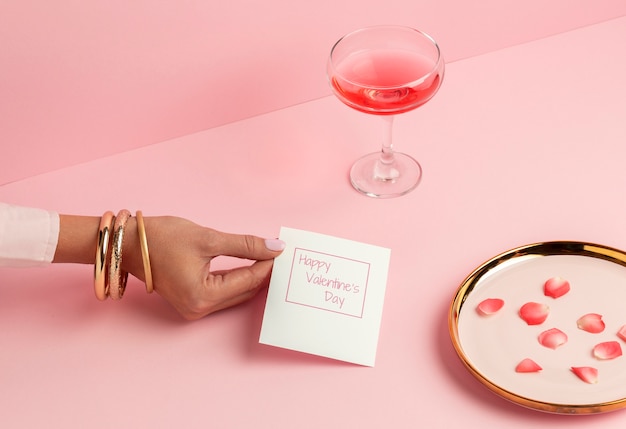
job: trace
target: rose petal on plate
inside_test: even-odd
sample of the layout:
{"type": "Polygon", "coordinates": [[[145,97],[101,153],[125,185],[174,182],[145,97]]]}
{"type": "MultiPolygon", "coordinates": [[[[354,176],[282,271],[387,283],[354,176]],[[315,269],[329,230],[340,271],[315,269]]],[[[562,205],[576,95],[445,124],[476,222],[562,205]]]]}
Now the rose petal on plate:
{"type": "Polygon", "coordinates": [[[544,293],[545,295],[556,299],[564,295],[570,291],[570,285],[568,281],[560,277],[553,277],[544,282],[544,293]]]}
{"type": "Polygon", "coordinates": [[[594,384],[598,382],[598,370],[593,367],[571,367],[572,372],[582,380],[587,383],[594,384]]]}
{"type": "Polygon", "coordinates": [[[486,316],[491,315],[499,311],[503,307],[504,303],[503,299],[495,298],[489,298],[484,300],[478,304],[477,309],[478,313],[486,316]]]}
{"type": "Polygon", "coordinates": [[[621,327],[617,333],[617,336],[624,341],[626,341],[626,325],[625,325],[621,327]]]}
{"type": "Polygon", "coordinates": [[[566,334],[560,330],[556,328],[551,328],[539,334],[538,339],[540,344],[548,348],[555,349],[564,344],[569,340],[566,334]]]}
{"type": "Polygon", "coordinates": [[[530,358],[526,358],[519,362],[515,369],[516,372],[521,373],[525,373],[538,372],[542,370],[543,368],[530,358]]]}
{"type": "Polygon", "coordinates": [[[605,324],[602,319],[602,315],[594,313],[588,313],[581,317],[577,321],[577,327],[582,330],[592,333],[599,333],[605,330],[605,324]]]}
{"type": "Polygon", "coordinates": [[[529,325],[538,325],[544,322],[548,316],[549,312],[549,307],[544,304],[533,302],[526,303],[520,308],[519,313],[520,317],[529,325]]]}
{"type": "Polygon", "coordinates": [[[622,355],[622,350],[620,344],[616,341],[609,341],[597,344],[593,349],[593,356],[598,359],[603,360],[607,360],[614,359],[622,355]]]}

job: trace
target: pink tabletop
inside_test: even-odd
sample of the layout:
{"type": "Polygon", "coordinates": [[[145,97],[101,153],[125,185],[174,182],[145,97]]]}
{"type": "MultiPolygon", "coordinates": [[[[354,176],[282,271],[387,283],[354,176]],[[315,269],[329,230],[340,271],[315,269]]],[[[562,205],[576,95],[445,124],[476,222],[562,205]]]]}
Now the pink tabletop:
{"type": "MultiPolygon", "coordinates": [[[[396,119],[396,148],[411,153],[422,163],[425,178],[415,191],[401,199],[377,200],[359,196],[347,182],[347,170],[355,157],[378,149],[379,120],[351,111],[331,96],[243,121],[0,186],[0,200],[79,214],[99,214],[109,209],[143,210],[146,215],[175,214],[221,230],[274,237],[282,224],[392,248],[392,255],[376,367],[367,368],[258,344],[265,296],[194,323],[184,322],[158,295],[147,296],[138,281],[132,281],[122,302],[97,302],[92,291],[90,266],[60,266],[31,270],[0,269],[0,414],[4,427],[299,427],[425,427],[573,427],[590,424],[623,428],[624,411],[587,417],[567,417],[536,412],[511,404],[487,391],[464,368],[452,349],[446,325],[448,306],[460,282],[476,266],[496,254],[518,245],[558,239],[590,241],[626,249],[624,181],[626,70],[623,47],[626,36],[626,17],[450,64],[441,91],[427,106],[396,119]]],[[[225,259],[216,265],[229,267],[233,262],[225,259]]]]}

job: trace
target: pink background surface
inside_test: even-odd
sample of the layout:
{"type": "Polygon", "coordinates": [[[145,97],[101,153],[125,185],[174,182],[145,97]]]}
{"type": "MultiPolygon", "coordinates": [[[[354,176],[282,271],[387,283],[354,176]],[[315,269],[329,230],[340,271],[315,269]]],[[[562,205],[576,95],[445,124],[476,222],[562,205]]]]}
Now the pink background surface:
{"type": "Polygon", "coordinates": [[[239,0],[223,2],[192,0],[139,1],[107,0],[49,2],[41,0],[3,0],[0,4],[0,141],[4,149],[0,164],[0,184],[134,148],[144,146],[329,95],[324,66],[330,47],[341,35],[362,26],[386,23],[404,24],[425,30],[439,40],[448,63],[626,14],[626,3],[622,0],[471,0],[390,0],[382,2],[355,0],[300,2],[281,0],[262,2],[239,0]]]}
{"type": "Polygon", "coordinates": [[[543,414],[512,405],[487,391],[465,371],[452,349],[446,326],[447,308],[458,285],[474,267],[503,250],[528,243],[561,239],[591,241],[625,249],[624,155],[626,104],[624,45],[626,28],[625,3],[615,2],[576,3],[556,1],[562,11],[541,2],[483,4],[491,15],[476,5],[437,3],[405,13],[400,23],[428,22],[423,28],[438,36],[451,59],[441,92],[423,108],[397,118],[395,132],[397,147],[419,158],[426,175],[417,190],[401,199],[375,200],[359,196],[347,183],[347,171],[354,158],[378,148],[379,121],[350,110],[326,93],[323,63],[331,42],[348,28],[383,21],[375,9],[338,4],[298,10],[302,26],[284,17],[295,14],[293,6],[247,10],[236,20],[234,3],[219,10],[180,1],[180,9],[153,6],[142,32],[140,6],[119,9],[73,4],[80,13],[23,2],[4,2],[15,18],[2,12],[2,40],[14,48],[0,53],[13,59],[0,72],[12,83],[2,100],[2,173],[9,184],[0,187],[0,200],[74,213],[99,214],[109,209],[142,209],[145,214],[176,214],[222,230],[276,237],[281,224],[392,248],[392,255],[376,367],[366,368],[257,344],[265,297],[194,323],[183,322],[159,296],[148,296],[134,280],[122,302],[99,302],[94,298],[89,266],[57,266],[33,270],[0,269],[0,419],[5,427],[303,427],[508,427],[623,427],[624,411],[583,418],[543,414]],[[159,19],[194,40],[204,26],[202,17],[224,36],[210,41],[220,55],[200,56],[196,44],[170,46],[166,31],[154,38],[159,19]],[[312,48],[295,51],[277,68],[267,58],[270,50],[275,57],[295,39],[284,39],[284,32],[297,34],[312,48]],[[259,97],[226,96],[224,81],[239,83],[244,75],[259,97]],[[212,79],[224,99],[248,102],[217,107],[200,82],[212,79]],[[264,38],[248,39],[237,27],[265,29],[264,38]],[[95,15],[124,20],[124,24],[97,26],[95,15]],[[569,28],[585,27],[523,44],[515,44],[569,28]],[[246,69],[233,69],[235,61],[257,61],[246,69]],[[244,53],[227,48],[229,41],[250,48],[244,53]],[[161,65],[163,47],[169,46],[169,62],[161,65]],[[81,47],[86,51],[80,62],[74,53],[81,47]],[[196,26],[184,24],[183,12],[196,26]],[[529,28],[536,19],[544,26],[529,28]]]}

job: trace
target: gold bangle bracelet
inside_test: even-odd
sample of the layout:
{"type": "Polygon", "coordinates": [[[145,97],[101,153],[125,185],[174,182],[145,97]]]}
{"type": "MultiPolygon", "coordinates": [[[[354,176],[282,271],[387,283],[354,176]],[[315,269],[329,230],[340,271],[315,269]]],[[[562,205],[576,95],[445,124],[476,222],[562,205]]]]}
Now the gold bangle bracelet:
{"type": "Polygon", "coordinates": [[[100,222],[98,236],[94,272],[94,287],[96,297],[101,301],[106,300],[108,293],[108,287],[106,267],[111,227],[113,223],[114,215],[111,211],[107,211],[103,215],[100,222]]]}
{"type": "Polygon", "coordinates": [[[109,296],[115,300],[121,299],[125,290],[128,277],[128,273],[124,272],[121,268],[122,258],[122,247],[126,223],[130,217],[130,212],[124,208],[118,214],[115,220],[114,227],[111,261],[109,267],[109,296]]]}
{"type": "Polygon", "coordinates": [[[154,289],[153,285],[150,261],[145,226],[142,211],[137,211],[136,216],[138,232],[140,243],[142,256],[144,272],[146,288],[148,294],[152,293],[154,289]]]}

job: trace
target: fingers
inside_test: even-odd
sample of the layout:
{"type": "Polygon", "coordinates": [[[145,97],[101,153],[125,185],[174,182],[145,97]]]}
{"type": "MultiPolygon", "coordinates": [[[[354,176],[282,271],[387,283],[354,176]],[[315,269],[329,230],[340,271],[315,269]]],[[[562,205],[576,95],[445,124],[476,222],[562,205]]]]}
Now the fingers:
{"type": "Polygon", "coordinates": [[[218,253],[220,254],[253,260],[263,260],[272,259],[279,255],[285,247],[285,243],[277,239],[265,239],[251,235],[243,235],[217,232],[217,240],[214,244],[218,253]]]}
{"type": "Polygon", "coordinates": [[[273,260],[264,260],[255,262],[251,265],[237,268],[223,272],[210,274],[209,277],[219,278],[219,284],[209,285],[209,288],[219,292],[221,297],[226,300],[244,293],[267,286],[272,268],[273,264],[273,260]]]}
{"type": "Polygon", "coordinates": [[[256,295],[258,291],[267,286],[274,261],[270,260],[258,261],[249,266],[226,271],[219,271],[208,274],[203,294],[203,298],[197,297],[178,310],[187,320],[194,320],[215,312],[244,302],[256,295]]]}
{"type": "Polygon", "coordinates": [[[199,309],[195,308],[194,310],[186,309],[177,309],[182,316],[187,320],[191,321],[200,319],[210,314],[244,303],[254,297],[262,289],[260,288],[253,290],[232,298],[228,300],[220,302],[205,308],[199,309]]]}
{"type": "Polygon", "coordinates": [[[160,289],[154,289],[170,302],[183,317],[188,320],[197,320],[207,315],[242,303],[252,298],[261,290],[268,285],[273,264],[273,260],[256,261],[253,265],[223,271],[209,272],[202,287],[193,293],[172,294],[160,289]]]}

